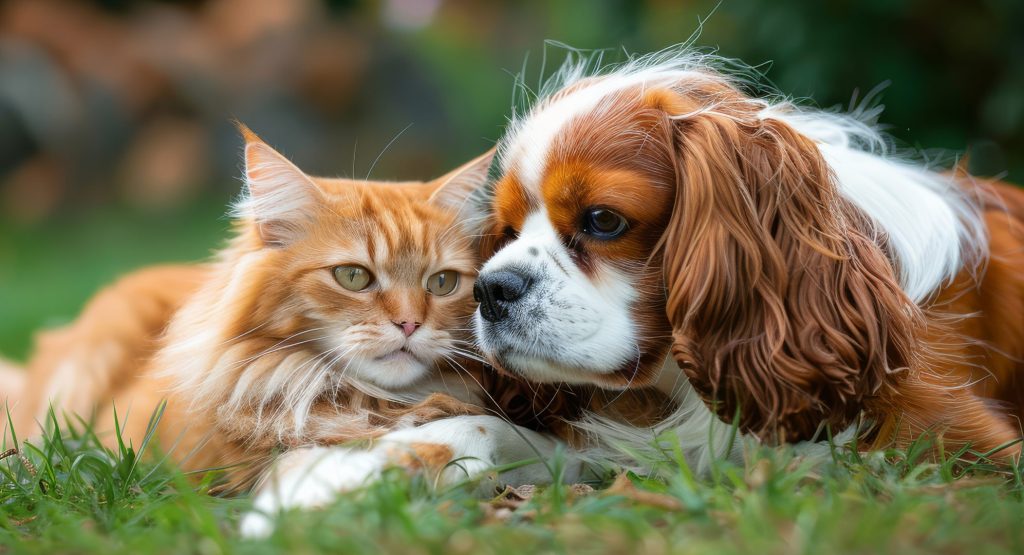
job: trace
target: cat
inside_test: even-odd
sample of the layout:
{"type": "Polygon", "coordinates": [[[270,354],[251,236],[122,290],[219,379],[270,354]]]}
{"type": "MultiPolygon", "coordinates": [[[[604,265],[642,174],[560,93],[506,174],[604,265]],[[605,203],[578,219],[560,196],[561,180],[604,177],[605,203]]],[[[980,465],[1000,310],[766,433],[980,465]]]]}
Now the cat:
{"type": "Polygon", "coordinates": [[[41,336],[24,382],[7,388],[17,432],[33,431],[52,403],[57,414],[93,415],[96,429],[108,432],[117,415],[125,442],[140,447],[154,412],[161,410],[154,439],[186,470],[228,466],[228,488],[246,487],[276,451],[302,445],[343,443],[452,415],[482,414],[485,408],[482,367],[474,362],[467,323],[476,306],[471,296],[478,252],[459,212],[470,194],[486,180],[493,150],[432,182],[384,183],[310,177],[240,124],[245,143],[246,192],[234,208],[234,236],[210,263],[147,268],[125,277],[90,301],[76,323],[41,336]]]}

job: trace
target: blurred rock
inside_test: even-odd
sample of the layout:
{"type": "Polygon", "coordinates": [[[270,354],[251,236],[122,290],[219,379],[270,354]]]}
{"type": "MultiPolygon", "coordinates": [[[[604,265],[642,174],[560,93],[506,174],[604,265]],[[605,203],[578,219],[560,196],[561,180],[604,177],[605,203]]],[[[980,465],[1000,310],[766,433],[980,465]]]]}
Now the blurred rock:
{"type": "Polygon", "coordinates": [[[122,193],[131,204],[151,210],[172,209],[194,199],[199,187],[211,180],[209,153],[210,147],[204,127],[196,122],[184,119],[163,118],[148,124],[135,138],[125,156],[118,179],[122,193]]]}
{"type": "Polygon", "coordinates": [[[0,191],[1,207],[0,214],[5,220],[24,225],[35,225],[53,214],[64,192],[64,177],[60,163],[45,155],[37,155],[22,164],[13,172],[7,176],[5,186],[0,191]]]}

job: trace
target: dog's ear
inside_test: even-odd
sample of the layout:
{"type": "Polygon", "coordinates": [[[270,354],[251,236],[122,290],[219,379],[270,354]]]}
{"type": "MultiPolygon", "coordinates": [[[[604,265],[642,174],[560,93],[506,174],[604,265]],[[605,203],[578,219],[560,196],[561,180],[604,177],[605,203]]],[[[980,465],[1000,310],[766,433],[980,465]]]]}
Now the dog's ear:
{"type": "Polygon", "coordinates": [[[754,106],[744,110],[728,104],[717,110],[692,110],[662,102],[670,118],[677,187],[673,214],[661,244],[667,293],[667,315],[673,329],[672,354],[705,400],[728,422],[739,413],[739,427],[769,440],[792,441],[811,438],[822,425],[846,426],[863,407],[865,398],[876,392],[893,374],[915,363],[916,335],[924,316],[905,294],[871,224],[840,196],[829,169],[814,143],[780,120],[762,118],[754,106]]]}

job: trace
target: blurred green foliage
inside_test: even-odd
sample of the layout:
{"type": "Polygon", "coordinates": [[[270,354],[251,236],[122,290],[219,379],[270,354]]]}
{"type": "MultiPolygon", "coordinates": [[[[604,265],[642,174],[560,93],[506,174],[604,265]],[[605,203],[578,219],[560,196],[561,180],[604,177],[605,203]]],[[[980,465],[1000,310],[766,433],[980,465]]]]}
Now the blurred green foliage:
{"type": "Polygon", "coordinates": [[[1021,180],[1024,168],[1024,1],[895,0],[747,1],[596,0],[475,2],[467,0],[296,1],[290,2],[223,0],[172,2],[9,0],[0,9],[0,354],[23,357],[33,329],[69,320],[96,288],[135,266],[161,261],[201,259],[225,236],[224,206],[238,189],[238,139],[228,120],[238,117],[312,173],[406,179],[431,177],[483,151],[499,136],[512,101],[513,76],[525,67],[528,83],[538,80],[543,57],[551,71],[563,52],[543,45],[548,38],[583,49],[612,49],[608,56],[660,49],[687,39],[704,22],[697,44],[762,67],[780,91],[822,106],[842,105],[885,81],[883,121],[894,136],[912,146],[971,152],[971,169],[978,174],[1021,180]]]}

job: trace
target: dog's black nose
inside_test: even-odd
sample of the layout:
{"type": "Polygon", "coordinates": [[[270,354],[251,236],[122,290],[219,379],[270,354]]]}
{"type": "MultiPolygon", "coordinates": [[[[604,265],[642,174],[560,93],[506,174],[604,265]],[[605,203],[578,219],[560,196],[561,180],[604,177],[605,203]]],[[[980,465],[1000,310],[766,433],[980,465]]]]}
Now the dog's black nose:
{"type": "Polygon", "coordinates": [[[504,318],[507,314],[507,307],[525,295],[530,285],[530,281],[526,276],[511,270],[501,270],[494,272],[480,275],[474,285],[474,299],[480,303],[480,311],[483,318],[490,322],[496,322],[504,318]]]}

